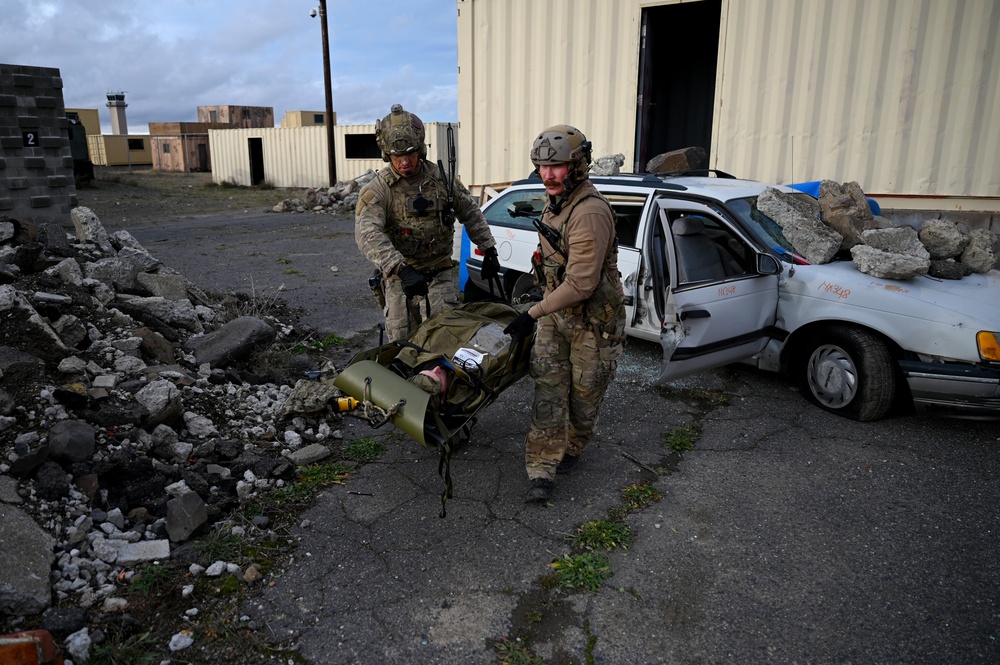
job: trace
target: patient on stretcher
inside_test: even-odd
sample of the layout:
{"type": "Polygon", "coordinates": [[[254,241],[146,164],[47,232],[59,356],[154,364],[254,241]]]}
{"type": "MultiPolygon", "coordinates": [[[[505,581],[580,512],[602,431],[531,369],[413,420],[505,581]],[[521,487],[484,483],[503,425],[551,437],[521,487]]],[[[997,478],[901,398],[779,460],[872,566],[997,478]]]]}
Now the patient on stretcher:
{"type": "Polygon", "coordinates": [[[481,327],[465,346],[458,348],[450,358],[445,357],[438,360],[431,366],[423,369],[407,380],[426,392],[439,397],[439,404],[444,404],[457,395],[448,395],[454,382],[456,366],[469,375],[480,377],[488,355],[496,356],[508,349],[511,337],[503,333],[503,326],[493,323],[481,327]]]}

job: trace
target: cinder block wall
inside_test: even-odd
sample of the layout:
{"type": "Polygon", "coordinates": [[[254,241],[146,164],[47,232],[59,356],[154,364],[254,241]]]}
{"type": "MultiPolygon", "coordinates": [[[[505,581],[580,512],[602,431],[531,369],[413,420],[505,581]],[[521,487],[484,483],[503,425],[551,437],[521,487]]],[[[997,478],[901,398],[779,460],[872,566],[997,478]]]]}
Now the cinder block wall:
{"type": "Polygon", "coordinates": [[[0,214],[14,219],[36,223],[71,224],[70,210],[77,202],[72,157],[62,91],[62,80],[58,69],[18,65],[0,64],[0,214]]]}

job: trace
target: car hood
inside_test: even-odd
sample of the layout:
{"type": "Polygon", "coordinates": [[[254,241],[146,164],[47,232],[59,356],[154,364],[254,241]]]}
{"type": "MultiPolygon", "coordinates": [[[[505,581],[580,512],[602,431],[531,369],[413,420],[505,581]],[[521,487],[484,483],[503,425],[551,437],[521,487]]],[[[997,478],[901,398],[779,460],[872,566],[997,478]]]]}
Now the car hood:
{"type": "Polygon", "coordinates": [[[818,265],[794,266],[794,281],[803,280],[802,295],[826,298],[836,298],[843,302],[888,313],[895,313],[945,323],[971,323],[976,321],[987,329],[1000,331],[1000,307],[996,298],[1000,292],[1000,271],[994,269],[986,274],[973,274],[958,280],[945,280],[927,276],[919,276],[906,281],[880,278],[862,273],[848,260],[818,265]]]}

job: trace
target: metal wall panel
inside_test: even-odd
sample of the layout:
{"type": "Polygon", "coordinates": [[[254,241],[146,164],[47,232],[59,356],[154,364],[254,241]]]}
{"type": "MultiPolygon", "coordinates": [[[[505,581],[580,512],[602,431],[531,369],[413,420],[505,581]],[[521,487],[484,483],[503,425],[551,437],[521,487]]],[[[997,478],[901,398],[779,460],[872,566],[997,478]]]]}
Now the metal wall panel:
{"type": "Polygon", "coordinates": [[[1000,51],[997,47],[1000,5],[996,0],[796,0],[725,0],[723,7],[723,45],[717,82],[716,108],[712,150],[714,167],[756,179],[781,183],[823,179],[856,180],[866,192],[877,195],[936,197],[997,197],[1000,193],[1000,122],[1000,51]]]}
{"type": "MultiPolygon", "coordinates": [[[[895,207],[1000,210],[1000,0],[723,0],[710,165],[745,177],[779,183],[827,179],[859,182],[865,191],[892,201],[895,207]]],[[[674,3],[670,0],[458,0],[459,104],[464,182],[473,187],[519,179],[531,170],[528,154],[532,137],[541,128],[563,121],[579,126],[594,143],[595,157],[621,151],[630,165],[634,160],[640,22],[643,8],[674,3]]]]}
{"type": "Polygon", "coordinates": [[[457,0],[458,22],[460,142],[463,148],[459,156],[463,180],[472,187],[524,178],[533,168],[528,156],[533,138],[543,128],[564,122],[580,128],[594,144],[594,157],[621,152],[630,164],[633,156],[640,10],[638,0],[457,0]]]}
{"type": "MultiPolygon", "coordinates": [[[[284,188],[324,187],[328,184],[327,141],[325,126],[209,130],[209,143],[214,183],[231,182],[246,186],[251,186],[249,138],[261,138],[265,179],[275,187],[284,188]]],[[[338,181],[353,179],[371,170],[377,171],[385,165],[381,158],[367,159],[346,159],[345,154],[345,134],[368,134],[374,137],[375,125],[371,125],[334,126],[334,147],[336,155],[336,176],[338,181]]],[[[428,159],[435,161],[439,158],[447,162],[447,124],[427,123],[425,127],[425,139],[428,144],[428,159]]]]}
{"type": "Polygon", "coordinates": [[[251,185],[250,162],[250,139],[260,139],[265,179],[277,188],[325,186],[327,178],[326,136],[324,127],[318,127],[209,130],[209,143],[212,159],[213,181],[217,183],[230,182],[246,186],[251,185]]]}
{"type": "Polygon", "coordinates": [[[152,156],[150,135],[91,135],[87,134],[88,151],[91,161],[97,166],[148,166],[152,164],[152,156]],[[129,139],[141,140],[143,145],[142,150],[130,150],[128,146],[129,139]]]}

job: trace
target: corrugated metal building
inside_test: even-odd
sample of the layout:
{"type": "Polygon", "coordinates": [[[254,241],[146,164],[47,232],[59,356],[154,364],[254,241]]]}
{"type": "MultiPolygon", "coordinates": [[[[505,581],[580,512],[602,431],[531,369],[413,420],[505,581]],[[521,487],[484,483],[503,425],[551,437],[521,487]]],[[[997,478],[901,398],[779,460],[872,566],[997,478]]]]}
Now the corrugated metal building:
{"type": "Polygon", "coordinates": [[[578,126],[592,140],[596,156],[624,153],[626,170],[640,170],[656,154],[690,146],[705,147],[711,167],[743,177],[782,184],[823,179],[856,182],[890,208],[1000,211],[1000,1],[988,0],[458,0],[459,113],[464,181],[474,187],[522,178],[532,169],[528,154],[533,137],[544,127],[565,122],[578,126]]]}
{"type": "MultiPolygon", "coordinates": [[[[284,128],[314,126],[325,126],[325,111],[286,111],[285,116],[280,123],[280,127],[284,128]]],[[[336,125],[336,114],[334,111],[333,116],[333,121],[336,125]]]]}
{"type": "Polygon", "coordinates": [[[117,135],[87,134],[89,157],[95,166],[152,166],[152,155],[149,135],[117,135]]]}
{"type": "MultiPolygon", "coordinates": [[[[209,130],[209,140],[213,177],[216,183],[229,182],[250,187],[266,180],[274,187],[324,187],[328,185],[327,139],[325,126],[306,127],[209,130]]],[[[384,164],[375,141],[375,125],[335,126],[334,139],[337,180],[354,179],[370,170],[379,170],[384,164]]],[[[447,124],[425,123],[425,132],[429,159],[436,162],[439,158],[447,163],[447,124]]]]}
{"type": "Polygon", "coordinates": [[[80,122],[84,127],[86,135],[101,134],[101,126],[99,118],[99,113],[97,109],[78,109],[68,108],[64,110],[68,113],[77,113],[80,122]]]}

